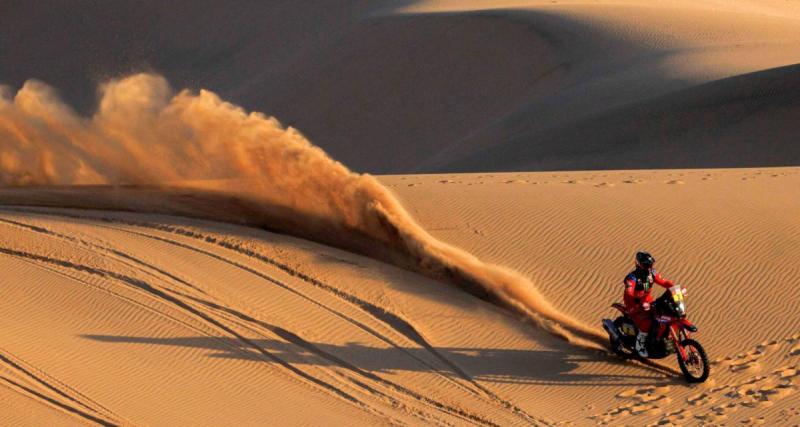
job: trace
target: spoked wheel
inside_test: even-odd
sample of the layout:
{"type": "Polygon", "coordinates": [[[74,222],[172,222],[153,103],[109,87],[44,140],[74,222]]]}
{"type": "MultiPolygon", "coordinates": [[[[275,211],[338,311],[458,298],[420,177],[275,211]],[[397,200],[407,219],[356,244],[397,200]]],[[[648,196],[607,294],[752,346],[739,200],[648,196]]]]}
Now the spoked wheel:
{"type": "Polygon", "coordinates": [[[710,372],[710,368],[707,356],[702,346],[696,341],[692,339],[685,339],[680,343],[687,355],[687,360],[684,361],[679,351],[677,352],[678,364],[687,382],[692,383],[697,383],[704,382],[708,377],[710,372]]]}
{"type": "Polygon", "coordinates": [[[615,354],[620,357],[626,359],[632,357],[632,354],[628,353],[621,342],[617,340],[610,336],[610,347],[615,354]]]}

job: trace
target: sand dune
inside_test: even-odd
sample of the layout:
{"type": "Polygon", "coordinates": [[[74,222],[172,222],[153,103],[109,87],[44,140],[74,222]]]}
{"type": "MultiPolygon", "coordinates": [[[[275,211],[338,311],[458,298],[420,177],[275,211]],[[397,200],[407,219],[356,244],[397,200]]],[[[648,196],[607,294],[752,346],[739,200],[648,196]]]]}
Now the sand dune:
{"type": "Polygon", "coordinates": [[[237,4],[206,2],[7,3],[0,8],[4,18],[0,49],[0,92],[0,314],[0,424],[17,425],[400,425],[793,424],[799,417],[800,317],[795,289],[800,251],[800,153],[795,140],[800,128],[800,5],[780,0],[606,1],[431,0],[400,2],[348,1],[334,9],[293,2],[237,4]],[[713,361],[711,381],[689,387],[676,373],[673,358],[651,363],[623,361],[607,353],[599,323],[622,294],[621,280],[638,248],[655,252],[661,272],[690,288],[689,312],[713,361]],[[350,171],[374,172],[472,171],[466,174],[372,176],[350,171]]]}
{"type": "Polygon", "coordinates": [[[798,132],[796,125],[800,116],[797,100],[800,93],[800,66],[792,65],[718,80],[588,116],[583,119],[559,125],[553,128],[536,131],[535,139],[546,143],[531,144],[531,135],[513,137],[501,145],[487,145],[468,155],[457,156],[447,153],[447,164],[454,169],[466,171],[492,170],[492,165],[503,164],[513,170],[603,169],[701,167],[705,165],[723,165],[731,167],[742,167],[755,164],[766,166],[794,165],[800,153],[800,147],[793,142],[798,132]],[[569,143],[576,140],[586,141],[580,148],[569,143]]]}
{"type": "MultiPolygon", "coordinates": [[[[32,389],[69,408],[75,417],[114,424],[220,424],[261,423],[270,420],[341,423],[414,422],[529,425],[540,420],[480,380],[520,373],[523,366],[505,366],[519,357],[526,361],[527,350],[522,345],[533,331],[521,327],[512,317],[461,292],[386,265],[308,242],[245,228],[166,217],[26,208],[5,210],[2,218],[4,271],[16,273],[4,279],[4,314],[26,320],[16,323],[4,371],[24,378],[32,389]],[[428,340],[457,326],[450,321],[418,323],[413,313],[462,315],[466,309],[479,311],[478,317],[463,320],[475,325],[476,336],[450,337],[446,346],[428,340]],[[500,334],[478,328],[484,322],[509,326],[500,334]],[[477,339],[490,347],[475,346],[477,339]]],[[[12,388],[13,392],[44,400],[28,390],[12,388]]],[[[560,346],[545,334],[541,342],[560,346]]]]}
{"type": "Polygon", "coordinates": [[[38,78],[60,89],[69,103],[85,113],[93,111],[95,84],[120,75],[138,71],[158,71],[179,87],[210,88],[231,102],[275,116],[301,130],[335,158],[356,170],[375,173],[423,171],[527,170],[532,167],[563,170],[600,168],[591,153],[616,152],[607,168],[776,166],[796,164],[798,157],[786,135],[797,133],[795,72],[783,77],[793,90],[779,94],[767,93],[760,99],[731,99],[702,84],[800,63],[800,13],[793,1],[527,1],[493,0],[489,1],[346,2],[332,11],[317,6],[288,3],[241,4],[119,3],[64,5],[58,2],[17,3],[8,8],[8,38],[0,38],[0,66],[3,82],[17,87],[30,78],[38,78]],[[681,119],[648,120],[649,127],[630,120],[613,127],[600,118],[620,110],[658,109],[664,96],[681,96],[684,90],[712,104],[750,111],[766,106],[778,113],[748,120],[746,133],[733,122],[707,122],[704,114],[694,114],[692,102],[674,105],[681,119]],[[582,135],[571,131],[575,126],[592,135],[609,131],[644,150],[662,150],[665,142],[650,132],[654,126],[683,139],[693,164],[662,163],[658,155],[644,160],[638,151],[621,150],[606,140],[588,146],[582,135]],[[764,154],[765,159],[707,155],[716,140],[739,154],[775,134],[779,154],[764,154]],[[519,164],[519,156],[540,152],[546,161],[519,164]],[[492,160],[479,165],[473,159],[483,156],[492,160]],[[713,136],[701,132],[710,126],[716,130],[713,136]],[[26,24],[39,21],[44,29],[26,24]],[[565,150],[576,155],[564,158],[565,150]]]}
{"type": "Polygon", "coordinates": [[[790,197],[800,172],[792,168],[774,169],[395,176],[381,178],[435,236],[528,274],[558,307],[588,323],[610,314],[609,303],[620,298],[620,277],[630,266],[630,252],[643,245],[656,252],[662,272],[690,287],[689,311],[714,362],[711,383],[690,388],[674,375],[572,345],[454,287],[367,258],[307,241],[246,227],[176,217],[63,208],[5,207],[0,218],[3,288],[4,337],[2,352],[3,400],[28,402],[10,416],[116,424],[231,424],[268,422],[374,424],[383,422],[524,425],[572,421],[578,425],[614,423],[786,421],[795,417],[799,321],[790,287],[796,274],[798,200],[790,197]],[[681,205],[632,219],[623,212],[645,194],[668,205],[679,198],[681,205]],[[640,233],[651,220],[662,221],[648,233],[640,233]],[[592,221],[578,212],[593,211],[592,221]]]}
{"type": "Polygon", "coordinates": [[[791,295],[761,291],[769,283],[791,283],[800,271],[793,261],[799,249],[795,238],[798,228],[797,168],[759,169],[578,172],[396,176],[382,178],[434,236],[465,249],[487,261],[502,263],[530,277],[554,303],[587,323],[609,313],[608,304],[619,297],[622,278],[631,267],[631,254],[642,247],[653,252],[658,260],[660,272],[689,287],[693,316],[706,327],[703,339],[720,354],[755,345],[787,331],[800,330],[794,315],[786,315],[797,302],[791,295]],[[739,321],[757,315],[758,321],[739,321]]]}

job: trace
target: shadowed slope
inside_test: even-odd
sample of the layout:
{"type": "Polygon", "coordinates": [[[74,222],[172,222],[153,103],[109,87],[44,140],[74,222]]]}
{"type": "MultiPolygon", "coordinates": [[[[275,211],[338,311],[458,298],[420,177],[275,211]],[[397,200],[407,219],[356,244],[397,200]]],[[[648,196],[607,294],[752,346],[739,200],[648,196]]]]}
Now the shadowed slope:
{"type": "MultiPolygon", "coordinates": [[[[17,86],[32,76],[55,84],[81,112],[92,111],[92,86],[108,77],[139,70],[158,70],[182,87],[207,87],[248,108],[267,112],[300,129],[325,150],[357,171],[379,172],[518,169],[524,165],[553,169],[628,167],[638,162],[639,152],[626,157],[617,140],[591,141],[611,125],[587,122],[592,118],[715,80],[800,62],[800,27],[795,6],[778,2],[644,2],[567,2],[494,0],[490,1],[349,2],[334,9],[298,3],[222,3],[210,1],[199,4],[102,2],[66,6],[57,2],[13,2],[6,5],[7,37],[0,38],[0,81],[17,86]],[[588,156],[565,158],[558,153],[598,152],[601,160],[588,156]],[[549,160],[526,157],[527,153],[543,153],[549,160]],[[484,162],[476,162],[487,151],[493,152],[484,162]],[[611,157],[615,164],[601,163],[611,157]],[[584,133],[571,131],[577,125],[584,133]]],[[[782,135],[794,130],[785,109],[763,118],[760,128],[778,130],[775,156],[750,157],[754,143],[771,136],[748,131],[730,139],[731,156],[709,159],[702,147],[688,154],[698,167],[775,165],[797,160],[782,135]]],[[[685,128],[708,128],[717,135],[727,129],[694,114],[680,120],[660,122],[664,134],[677,135],[685,128]]],[[[653,137],[651,128],[628,120],[624,136],[673,155],[675,147],[653,137]]],[[[704,135],[681,134],[686,146],[704,145],[704,135]]],[[[654,162],[640,167],[672,166],[654,162]]]]}
{"type": "Polygon", "coordinates": [[[493,166],[505,165],[505,169],[521,170],[678,168],[712,166],[744,167],[749,165],[774,166],[788,166],[800,163],[800,147],[796,142],[800,127],[800,64],[719,80],[590,116],[567,125],[536,131],[512,138],[502,145],[489,146],[474,154],[448,161],[447,168],[465,171],[493,170],[493,166]],[[581,146],[569,143],[577,140],[585,141],[581,146]]]}

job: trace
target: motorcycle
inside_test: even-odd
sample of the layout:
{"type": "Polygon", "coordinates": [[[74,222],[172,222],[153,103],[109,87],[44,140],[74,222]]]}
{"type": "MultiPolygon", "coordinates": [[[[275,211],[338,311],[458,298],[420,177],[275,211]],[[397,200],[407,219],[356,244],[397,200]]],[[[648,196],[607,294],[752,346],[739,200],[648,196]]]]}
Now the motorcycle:
{"type": "MultiPolygon", "coordinates": [[[[654,321],[648,336],[646,347],[649,359],[662,359],[673,353],[677,354],[678,365],[687,382],[692,383],[704,382],[709,376],[710,368],[705,349],[689,334],[697,331],[697,327],[686,318],[686,307],[684,299],[684,290],[679,286],[673,286],[665,291],[650,307],[653,311],[654,321]]],[[[639,358],[638,353],[635,349],[637,329],[626,306],[615,302],[612,307],[620,311],[622,315],[613,320],[603,319],[602,324],[609,336],[610,347],[614,353],[623,358],[639,358]]]]}

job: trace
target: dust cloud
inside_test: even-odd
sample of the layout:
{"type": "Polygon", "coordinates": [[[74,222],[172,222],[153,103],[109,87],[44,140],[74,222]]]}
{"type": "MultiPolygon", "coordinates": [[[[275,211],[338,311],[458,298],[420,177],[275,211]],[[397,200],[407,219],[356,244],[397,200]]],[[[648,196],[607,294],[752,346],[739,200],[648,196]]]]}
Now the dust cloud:
{"type": "MultiPolygon", "coordinates": [[[[236,206],[219,206],[217,218],[206,208],[200,216],[268,226],[279,231],[329,243],[387,260],[434,278],[453,283],[477,295],[515,309],[542,328],[578,345],[597,347],[605,340],[603,334],[553,307],[528,279],[509,269],[485,263],[472,255],[438,240],[417,224],[392,193],[370,175],[354,173],[309,142],[298,130],[283,127],[277,120],[257,112],[248,113],[206,89],[196,93],[186,90],[175,92],[162,76],[151,74],[139,74],[101,84],[97,112],[91,117],[82,117],[58,98],[56,91],[40,81],[29,80],[15,95],[7,88],[0,89],[0,184],[6,186],[78,186],[82,185],[176,187],[224,194],[248,201],[249,208],[232,213],[236,206]]],[[[125,201],[124,192],[114,194],[113,208],[149,211],[139,202],[125,201]]],[[[64,205],[75,206],[75,199],[62,201],[64,205]]],[[[186,214],[185,206],[174,213],[186,214]]]]}

